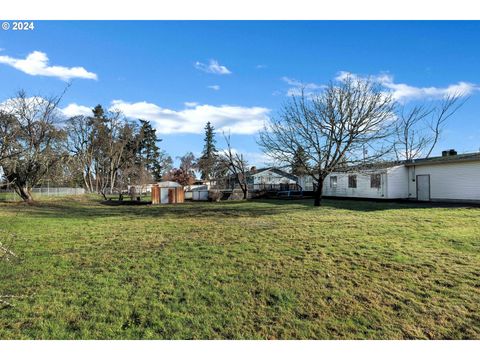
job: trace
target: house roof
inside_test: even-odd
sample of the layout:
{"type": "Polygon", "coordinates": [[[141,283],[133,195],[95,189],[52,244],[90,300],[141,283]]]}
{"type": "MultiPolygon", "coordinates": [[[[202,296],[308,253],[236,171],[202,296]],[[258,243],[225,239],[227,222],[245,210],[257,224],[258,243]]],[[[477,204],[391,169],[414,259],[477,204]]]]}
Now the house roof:
{"type": "Polygon", "coordinates": [[[351,165],[346,167],[340,168],[335,169],[334,172],[344,172],[376,170],[383,170],[397,166],[401,165],[410,166],[437,164],[471,161],[480,161],[480,151],[475,153],[470,153],[454,155],[450,155],[433,157],[409,160],[389,161],[370,163],[351,165]]]}
{"type": "Polygon", "coordinates": [[[254,172],[250,171],[248,173],[249,177],[251,175],[256,175],[262,172],[266,171],[270,171],[279,175],[290,179],[294,181],[298,181],[298,177],[282,170],[274,167],[266,167],[268,168],[264,168],[256,169],[254,172]]]}
{"type": "Polygon", "coordinates": [[[480,151],[475,153],[470,153],[454,155],[440,156],[420,159],[416,159],[410,160],[404,162],[405,166],[413,166],[422,165],[439,164],[457,162],[476,161],[480,161],[480,151]]]}
{"type": "Polygon", "coordinates": [[[342,172],[363,171],[372,171],[385,170],[397,166],[403,165],[405,161],[380,161],[382,162],[366,163],[362,163],[341,167],[336,168],[333,172],[342,172]]]}

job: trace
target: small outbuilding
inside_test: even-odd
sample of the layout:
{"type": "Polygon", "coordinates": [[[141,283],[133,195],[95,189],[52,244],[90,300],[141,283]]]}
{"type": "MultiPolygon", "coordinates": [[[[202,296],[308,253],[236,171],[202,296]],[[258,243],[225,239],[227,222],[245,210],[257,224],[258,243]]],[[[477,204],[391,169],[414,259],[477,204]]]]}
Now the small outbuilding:
{"type": "Polygon", "coordinates": [[[209,197],[209,192],[208,185],[191,185],[185,192],[185,198],[189,200],[198,201],[207,201],[209,197]]]}
{"type": "Polygon", "coordinates": [[[184,191],[183,186],[176,182],[169,181],[166,181],[151,185],[151,192],[152,204],[168,204],[183,203],[185,199],[184,191]]]}

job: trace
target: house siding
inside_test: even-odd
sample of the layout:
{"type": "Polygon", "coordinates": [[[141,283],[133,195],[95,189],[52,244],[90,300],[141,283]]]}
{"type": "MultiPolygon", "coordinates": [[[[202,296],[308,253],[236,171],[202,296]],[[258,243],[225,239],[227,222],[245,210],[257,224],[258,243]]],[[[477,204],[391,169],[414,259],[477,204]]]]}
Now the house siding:
{"type": "Polygon", "coordinates": [[[327,176],[323,185],[323,196],[342,197],[374,198],[385,198],[385,193],[387,173],[383,170],[382,171],[374,172],[366,174],[362,173],[332,173],[327,176]],[[370,174],[381,174],[381,184],[380,188],[371,188],[370,183],[370,174]],[[348,188],[348,179],[349,175],[356,175],[357,179],[357,188],[348,188]],[[333,175],[337,177],[337,187],[330,187],[330,179],[333,175]]]}
{"type": "Polygon", "coordinates": [[[441,164],[420,165],[410,166],[408,169],[408,186],[409,198],[416,199],[416,175],[430,175],[430,196],[432,201],[453,200],[457,200],[480,201],[480,161],[472,161],[470,162],[465,162],[441,164]]]}
{"type": "MultiPolygon", "coordinates": [[[[326,178],[323,187],[323,195],[335,197],[351,197],[381,199],[404,199],[408,198],[408,170],[403,164],[386,169],[380,169],[377,171],[353,173],[331,173],[326,178]],[[371,188],[370,177],[373,174],[381,174],[381,184],[380,188],[371,188]],[[357,188],[348,188],[348,175],[357,175],[357,188]],[[337,177],[337,187],[330,187],[330,179],[333,175],[337,177]]],[[[306,176],[299,179],[299,183],[305,191],[313,191],[313,185],[311,177],[306,176]]]]}
{"type": "MultiPolygon", "coordinates": [[[[430,175],[430,197],[432,201],[441,201],[480,202],[480,161],[449,162],[420,164],[413,166],[398,165],[376,171],[381,174],[381,189],[370,188],[370,174],[374,172],[349,173],[357,176],[357,188],[348,188],[348,173],[332,173],[326,177],[323,187],[323,196],[361,198],[384,199],[416,199],[416,175],[430,175]],[[337,184],[335,188],[330,187],[330,180],[331,176],[337,176],[337,184]]],[[[299,185],[306,191],[313,191],[312,177],[304,176],[299,179],[299,185]]]]}
{"type": "Polygon", "coordinates": [[[404,165],[400,165],[388,169],[387,174],[387,194],[386,198],[393,199],[408,199],[408,169],[404,165]]]}

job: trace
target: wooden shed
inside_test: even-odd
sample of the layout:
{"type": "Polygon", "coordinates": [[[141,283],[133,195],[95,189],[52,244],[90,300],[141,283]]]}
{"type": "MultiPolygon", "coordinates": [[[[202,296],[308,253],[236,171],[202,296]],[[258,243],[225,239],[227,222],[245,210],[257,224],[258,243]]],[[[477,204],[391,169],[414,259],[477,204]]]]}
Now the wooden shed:
{"type": "Polygon", "coordinates": [[[165,181],[152,185],[151,192],[152,204],[168,204],[183,203],[185,198],[183,187],[179,183],[169,181],[165,181]]]}

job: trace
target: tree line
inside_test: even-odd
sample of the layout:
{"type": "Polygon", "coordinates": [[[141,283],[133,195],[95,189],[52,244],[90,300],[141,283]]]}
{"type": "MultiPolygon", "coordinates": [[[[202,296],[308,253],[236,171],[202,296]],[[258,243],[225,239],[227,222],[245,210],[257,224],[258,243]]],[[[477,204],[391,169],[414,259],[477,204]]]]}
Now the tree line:
{"type": "Polygon", "coordinates": [[[49,97],[41,96],[29,96],[22,90],[3,104],[0,110],[0,166],[7,184],[26,202],[33,201],[31,188],[47,181],[57,184],[76,186],[81,185],[87,192],[100,194],[106,199],[108,194],[120,194],[131,184],[147,184],[164,180],[176,181],[183,185],[191,185],[195,180],[196,172],[200,173],[202,179],[207,180],[226,176],[229,171],[237,168],[230,166],[229,159],[216,149],[215,128],[208,122],[205,128],[205,144],[201,156],[197,159],[191,151],[179,158],[180,166],[173,169],[173,159],[158,146],[162,140],[156,135],[156,130],[148,120],[129,120],[120,111],[107,111],[101,105],[97,105],[90,116],[79,115],[66,119],[58,108],[62,95],[49,97]]]}

